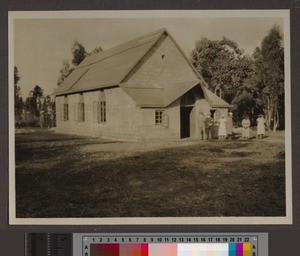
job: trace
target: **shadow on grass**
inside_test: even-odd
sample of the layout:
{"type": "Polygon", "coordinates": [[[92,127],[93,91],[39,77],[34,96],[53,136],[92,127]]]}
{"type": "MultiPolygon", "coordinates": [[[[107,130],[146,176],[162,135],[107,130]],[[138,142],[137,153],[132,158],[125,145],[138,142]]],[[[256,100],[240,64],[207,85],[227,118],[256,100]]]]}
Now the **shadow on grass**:
{"type": "Polygon", "coordinates": [[[73,135],[58,134],[53,132],[45,131],[41,131],[33,133],[16,134],[15,139],[16,137],[16,141],[22,141],[22,143],[27,143],[40,142],[44,143],[65,142],[69,142],[67,141],[73,142],[74,140],[79,141],[95,141],[100,142],[103,144],[108,144],[121,143],[120,141],[106,140],[93,137],[88,137],[73,135]]]}
{"type": "MultiPolygon", "coordinates": [[[[223,150],[226,143],[197,145],[158,150],[145,153],[138,153],[133,156],[107,160],[100,160],[92,154],[79,154],[78,147],[62,146],[50,148],[28,149],[27,156],[21,147],[17,149],[18,153],[27,157],[17,157],[16,182],[16,193],[17,217],[31,218],[62,217],[150,217],[227,216],[285,216],[285,176],[284,159],[279,157],[268,163],[257,163],[255,155],[253,160],[246,160],[240,156],[240,165],[235,162],[225,162],[221,159],[228,157],[228,153],[223,150]],[[60,161],[55,160],[59,154],[61,157],[60,161]],[[41,163],[37,168],[36,162],[41,163]]],[[[246,147],[243,143],[233,143],[236,150],[246,147]]]]}

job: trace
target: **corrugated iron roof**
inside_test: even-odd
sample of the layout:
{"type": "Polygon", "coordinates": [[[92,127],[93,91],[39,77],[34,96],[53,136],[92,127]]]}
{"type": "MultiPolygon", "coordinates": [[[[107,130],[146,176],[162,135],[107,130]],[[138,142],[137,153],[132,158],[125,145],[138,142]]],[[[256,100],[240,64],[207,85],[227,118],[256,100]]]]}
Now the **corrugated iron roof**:
{"type": "Polygon", "coordinates": [[[164,83],[164,87],[157,87],[150,83],[141,85],[142,84],[137,85],[129,82],[120,84],[120,87],[124,89],[127,94],[136,102],[139,107],[165,107],[169,105],[188,91],[196,85],[199,84],[199,80],[195,80],[193,81],[189,81],[177,83],[173,83],[168,84],[164,83]]]}
{"type": "Polygon", "coordinates": [[[100,52],[87,57],[83,60],[65,80],[54,92],[55,95],[63,95],[73,93],[94,90],[114,86],[119,86],[131,97],[135,100],[138,106],[143,107],[166,107],[198,84],[201,85],[205,97],[208,101],[211,107],[222,107],[227,108],[232,106],[207,89],[207,85],[201,76],[197,71],[174,39],[165,28],[140,37],[122,44],[105,51],[100,52]],[[154,45],[165,32],[168,35],[187,61],[191,68],[195,73],[197,78],[192,81],[186,81],[177,83],[164,81],[161,85],[155,85],[150,82],[146,81],[142,84],[121,83],[128,74],[154,45]]]}
{"type": "Polygon", "coordinates": [[[127,94],[137,103],[137,106],[142,107],[165,107],[164,101],[164,97],[165,91],[163,88],[146,88],[140,89],[142,88],[137,88],[125,87],[124,89],[127,94]]]}
{"type": "Polygon", "coordinates": [[[60,95],[102,88],[114,85],[118,85],[129,72],[157,41],[165,31],[165,29],[161,29],[151,33],[114,47],[105,51],[94,54],[85,58],[53,93],[56,95],[60,95]]]}
{"type": "Polygon", "coordinates": [[[166,107],[179,98],[184,94],[196,86],[200,85],[204,93],[204,96],[212,108],[228,108],[232,107],[232,106],[216,95],[203,85],[201,85],[201,81],[198,80],[190,81],[169,84],[169,86],[161,87],[156,87],[150,84],[141,86],[130,83],[123,83],[119,85],[123,88],[128,95],[136,102],[138,107],[166,107]]]}
{"type": "Polygon", "coordinates": [[[164,97],[165,102],[165,106],[167,106],[176,100],[180,97],[201,82],[198,80],[193,80],[191,81],[187,81],[169,84],[164,88],[166,88],[165,99],[164,97]]]}

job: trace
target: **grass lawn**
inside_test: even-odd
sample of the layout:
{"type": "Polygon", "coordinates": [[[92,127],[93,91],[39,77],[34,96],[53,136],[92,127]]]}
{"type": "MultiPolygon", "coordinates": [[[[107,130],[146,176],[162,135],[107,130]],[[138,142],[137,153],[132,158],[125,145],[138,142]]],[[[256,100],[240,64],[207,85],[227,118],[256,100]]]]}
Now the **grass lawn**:
{"type": "Polygon", "coordinates": [[[27,133],[16,133],[16,218],[71,217],[140,217],[197,216],[285,216],[285,177],[284,132],[270,133],[267,138],[260,140],[205,141],[197,140],[135,142],[119,142],[95,138],[57,134],[51,131],[38,129],[27,133]]]}

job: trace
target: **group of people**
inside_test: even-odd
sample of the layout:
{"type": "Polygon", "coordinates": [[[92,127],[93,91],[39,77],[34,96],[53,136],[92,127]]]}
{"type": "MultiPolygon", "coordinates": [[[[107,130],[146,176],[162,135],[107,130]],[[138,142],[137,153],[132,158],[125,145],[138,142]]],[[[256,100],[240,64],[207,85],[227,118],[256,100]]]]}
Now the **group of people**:
{"type": "MultiPolygon", "coordinates": [[[[263,115],[261,114],[259,114],[257,120],[257,137],[258,139],[262,139],[265,133],[265,120],[263,115]]],[[[250,129],[251,123],[249,118],[250,117],[246,115],[242,121],[242,128],[243,126],[242,134],[242,138],[247,139],[251,138],[250,137],[250,129]]]]}
{"type": "Polygon", "coordinates": [[[199,121],[200,135],[202,140],[205,139],[216,139],[214,138],[224,139],[227,137],[231,138],[232,134],[232,129],[233,125],[232,118],[232,114],[231,111],[225,119],[225,115],[221,115],[221,117],[218,121],[218,126],[215,122],[214,119],[211,115],[210,113],[205,114],[201,111],[199,114],[199,121]]]}
{"type": "MultiPolygon", "coordinates": [[[[201,139],[213,139],[217,138],[222,139],[227,139],[225,138],[231,139],[233,131],[233,115],[230,111],[225,118],[225,114],[221,114],[220,119],[216,123],[210,113],[205,114],[201,111],[199,114],[199,125],[200,135],[201,139]]],[[[242,121],[242,139],[250,139],[250,128],[251,124],[249,116],[245,116],[242,121]]],[[[263,115],[259,115],[257,119],[257,138],[263,138],[265,131],[265,120],[263,115]]]]}

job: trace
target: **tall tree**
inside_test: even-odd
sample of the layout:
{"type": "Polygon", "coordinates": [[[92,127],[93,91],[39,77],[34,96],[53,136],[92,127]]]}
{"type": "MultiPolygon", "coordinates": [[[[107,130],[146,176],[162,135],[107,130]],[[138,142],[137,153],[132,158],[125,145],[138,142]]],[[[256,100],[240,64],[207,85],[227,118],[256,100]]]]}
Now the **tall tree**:
{"type": "Polygon", "coordinates": [[[71,74],[75,67],[79,65],[85,57],[95,54],[104,50],[102,48],[101,46],[97,47],[90,52],[89,53],[85,50],[84,46],[77,41],[75,41],[72,46],[71,49],[72,54],[73,58],[72,60],[72,64],[67,60],[65,60],[64,59],[62,68],[60,70],[60,76],[58,77],[57,84],[59,86],[63,83],[66,78],[71,74]]]}
{"type": "Polygon", "coordinates": [[[55,121],[55,101],[48,95],[47,95],[44,102],[43,106],[44,114],[44,122],[45,124],[48,128],[53,127],[54,127],[55,121]]]}
{"type": "Polygon", "coordinates": [[[69,61],[65,60],[63,61],[63,65],[61,69],[60,70],[60,75],[57,82],[58,86],[62,85],[61,84],[68,76],[74,69],[70,64],[69,61]]]}
{"type": "Polygon", "coordinates": [[[210,89],[227,101],[231,103],[236,95],[238,87],[242,84],[244,79],[248,77],[248,73],[251,72],[250,60],[243,55],[243,50],[239,49],[237,43],[223,36],[222,40],[210,40],[206,38],[202,38],[201,40],[196,42],[195,49],[192,51],[191,56],[192,62],[195,67],[203,77],[208,84],[210,89]]]}
{"type": "Polygon", "coordinates": [[[42,121],[41,119],[43,111],[43,102],[44,104],[43,89],[38,85],[37,84],[31,92],[30,91],[30,95],[28,98],[27,97],[25,102],[26,108],[26,110],[30,113],[31,119],[32,119],[39,122],[39,125],[42,126],[42,121]]]}
{"type": "Polygon", "coordinates": [[[38,98],[43,97],[43,89],[38,85],[36,85],[33,90],[32,93],[32,94],[35,99],[38,98]]]}
{"type": "Polygon", "coordinates": [[[254,55],[255,62],[256,68],[256,80],[258,81],[258,85],[261,90],[262,95],[264,102],[264,112],[268,128],[272,128],[275,132],[279,125],[284,126],[284,59],[283,36],[280,30],[279,26],[275,25],[269,32],[262,42],[260,47],[255,50],[254,55]]]}
{"type": "Polygon", "coordinates": [[[242,85],[238,88],[237,94],[232,102],[233,106],[234,106],[232,110],[234,114],[235,119],[240,121],[245,117],[243,116],[248,115],[252,124],[255,124],[258,114],[262,113],[263,108],[263,104],[264,104],[262,99],[260,90],[258,86],[257,85],[257,80],[256,82],[253,75],[248,78],[244,80],[242,85]]]}
{"type": "Polygon", "coordinates": [[[72,63],[74,66],[78,66],[87,55],[87,53],[85,49],[82,44],[81,44],[76,40],[73,44],[71,49],[73,57],[72,62],[72,63]]]}
{"type": "Polygon", "coordinates": [[[19,72],[17,67],[15,65],[14,70],[14,98],[15,102],[14,102],[15,120],[17,125],[20,125],[22,112],[23,108],[23,100],[21,96],[21,90],[19,85],[18,84],[20,77],[19,72]]]}

